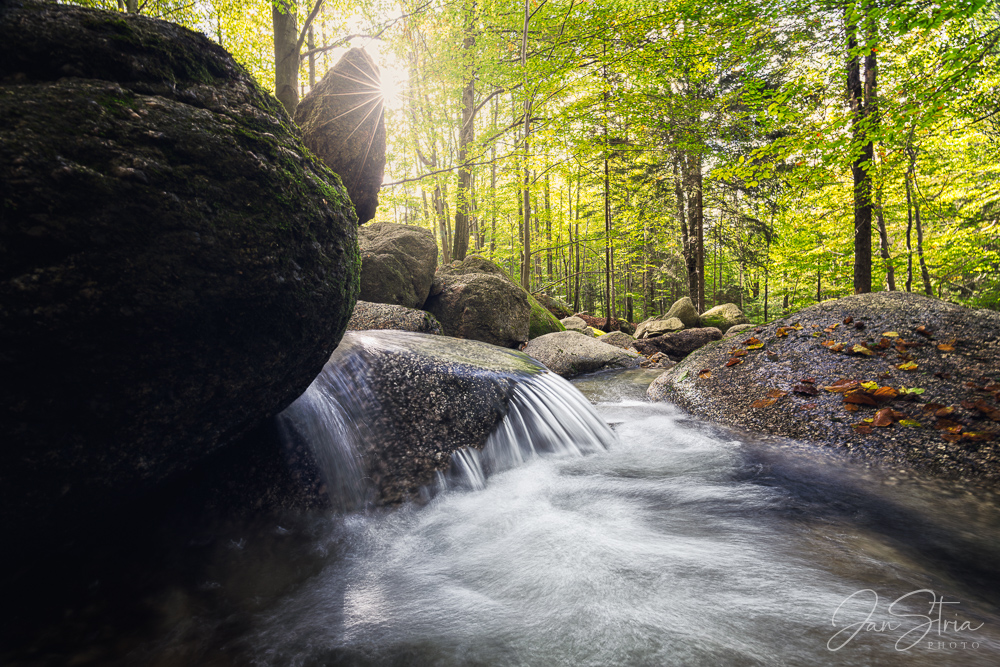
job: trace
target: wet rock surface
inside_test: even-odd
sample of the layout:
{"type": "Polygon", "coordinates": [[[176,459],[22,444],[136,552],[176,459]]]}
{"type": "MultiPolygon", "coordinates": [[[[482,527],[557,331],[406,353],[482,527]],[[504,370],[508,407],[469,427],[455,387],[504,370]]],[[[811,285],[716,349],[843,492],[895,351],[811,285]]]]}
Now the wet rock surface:
{"type": "Polygon", "coordinates": [[[327,73],[300,102],[295,112],[295,121],[301,127],[305,145],[340,176],[355,207],[359,222],[364,223],[374,218],[386,160],[386,131],[379,69],[370,56],[361,48],[351,48],[327,73]]]}
{"type": "Polygon", "coordinates": [[[507,412],[507,406],[518,379],[545,371],[536,362],[519,352],[481,343],[406,332],[347,332],[323,372],[336,375],[338,383],[353,387],[364,397],[357,407],[365,412],[353,415],[360,427],[375,435],[360,438],[366,448],[360,454],[376,488],[378,504],[392,504],[413,498],[422,486],[431,483],[434,472],[448,468],[451,453],[465,447],[481,448],[489,435],[507,412]]]}
{"type": "Polygon", "coordinates": [[[607,344],[576,331],[565,331],[545,335],[530,341],[524,348],[524,353],[541,362],[550,370],[563,377],[567,378],[586,373],[610,369],[637,367],[642,357],[636,353],[607,344]]]}
{"type": "Polygon", "coordinates": [[[697,415],[751,431],[800,438],[820,444],[848,449],[857,458],[914,468],[995,487],[1000,481],[998,446],[1000,411],[1000,312],[969,309],[914,294],[883,292],[849,297],[816,305],[785,318],[706,346],[657,379],[647,393],[652,400],[670,400],[697,415]],[[839,381],[875,382],[836,393],[825,390],[839,381]]]}
{"type": "Polygon", "coordinates": [[[428,298],[437,267],[437,246],[432,233],[428,230],[413,226],[390,223],[374,223],[361,228],[358,233],[362,264],[359,299],[369,302],[400,305],[409,308],[421,308],[428,298]]]}
{"type": "Polygon", "coordinates": [[[372,303],[359,300],[356,305],[347,326],[347,330],[394,330],[433,334],[442,334],[441,325],[433,315],[425,311],[389,304],[372,303]]]}
{"type": "Polygon", "coordinates": [[[55,4],[29,2],[0,16],[0,231],[0,428],[6,437],[0,456],[0,516],[8,543],[25,546],[22,533],[58,534],[52,522],[77,525],[76,518],[155,486],[285,407],[308,386],[340,339],[357,295],[358,261],[355,212],[336,174],[309,154],[285,111],[220,47],[199,34],[159,20],[55,4]]]}

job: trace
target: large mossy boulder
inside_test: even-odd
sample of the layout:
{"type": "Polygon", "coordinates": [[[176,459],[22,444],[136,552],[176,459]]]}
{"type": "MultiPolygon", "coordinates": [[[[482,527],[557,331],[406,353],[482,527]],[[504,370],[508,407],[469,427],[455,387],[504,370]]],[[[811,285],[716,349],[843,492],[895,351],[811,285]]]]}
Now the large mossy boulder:
{"type": "Polygon", "coordinates": [[[531,313],[529,327],[529,339],[537,338],[539,336],[560,331],[565,331],[566,327],[544,306],[529,293],[528,297],[531,308],[531,313]]]}
{"type": "Polygon", "coordinates": [[[353,331],[364,330],[393,330],[432,334],[442,334],[441,325],[433,315],[428,312],[392,304],[372,303],[358,300],[347,326],[347,330],[353,331]]]}
{"type": "Polygon", "coordinates": [[[386,160],[386,135],[379,69],[372,58],[362,48],[351,48],[327,73],[300,102],[295,111],[295,121],[301,127],[304,143],[332,169],[339,174],[356,209],[359,222],[364,223],[374,218],[386,160]]]}
{"type": "Polygon", "coordinates": [[[341,338],[357,296],[360,265],[355,212],[336,174],[309,153],[283,107],[219,46],[198,33],[162,21],[57,4],[27,2],[0,15],[0,378],[0,516],[7,556],[38,538],[61,537],[61,529],[86,525],[78,519],[146,491],[241,435],[262,419],[281,410],[307,388],[341,338]]]}
{"type": "Polygon", "coordinates": [[[534,295],[536,300],[558,319],[561,319],[572,316],[574,312],[572,306],[561,299],[544,293],[534,295]]]}
{"type": "Polygon", "coordinates": [[[428,230],[419,227],[392,223],[373,223],[359,229],[359,242],[362,264],[359,299],[369,302],[400,305],[409,308],[421,308],[426,301],[433,283],[437,266],[437,247],[433,234],[428,230]]]}
{"type": "MultiPolygon", "coordinates": [[[[698,311],[689,297],[683,297],[674,303],[666,314],[658,319],[667,320],[671,318],[677,318],[682,322],[685,328],[691,329],[703,326],[699,315],[698,311]]],[[[715,326],[710,324],[706,324],[704,326],[715,326]]]]}
{"type": "Polygon", "coordinates": [[[968,479],[978,479],[996,488],[1000,479],[1000,312],[969,309],[907,292],[879,292],[828,301],[698,350],[650,385],[647,395],[653,400],[669,400],[699,416],[755,432],[794,437],[841,448],[862,459],[885,461],[968,479]]]}
{"type": "Polygon", "coordinates": [[[464,260],[454,262],[438,269],[425,309],[435,315],[441,323],[445,335],[486,342],[503,347],[518,347],[529,339],[531,308],[528,293],[508,277],[501,267],[481,256],[471,255],[464,260]]]}
{"type": "Polygon", "coordinates": [[[548,334],[532,340],[523,348],[525,353],[543,364],[554,373],[567,378],[586,373],[612,369],[637,367],[642,359],[639,354],[596,339],[575,331],[566,331],[548,334]]]}
{"type": "Polygon", "coordinates": [[[732,326],[749,324],[749,320],[735,304],[728,303],[716,306],[701,315],[701,327],[716,327],[725,334],[732,326]]]}

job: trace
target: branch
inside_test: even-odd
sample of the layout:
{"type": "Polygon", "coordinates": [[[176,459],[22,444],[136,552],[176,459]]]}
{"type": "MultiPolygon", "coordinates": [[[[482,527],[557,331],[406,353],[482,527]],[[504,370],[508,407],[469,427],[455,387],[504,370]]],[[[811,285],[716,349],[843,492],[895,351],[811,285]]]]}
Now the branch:
{"type": "Polygon", "coordinates": [[[323,5],[323,0],[316,0],[316,2],[304,23],[296,44],[296,53],[302,52],[301,51],[303,44],[307,36],[308,30],[323,5]]]}

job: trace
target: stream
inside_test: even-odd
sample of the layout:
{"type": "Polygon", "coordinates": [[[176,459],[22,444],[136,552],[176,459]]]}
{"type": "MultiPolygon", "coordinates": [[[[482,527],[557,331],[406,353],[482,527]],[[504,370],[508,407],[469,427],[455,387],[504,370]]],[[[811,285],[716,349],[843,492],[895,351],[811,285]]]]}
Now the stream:
{"type": "MultiPolygon", "coordinates": [[[[788,441],[750,439],[694,419],[670,405],[646,403],[643,392],[656,373],[636,370],[582,377],[574,382],[618,437],[605,452],[540,456],[487,478],[479,489],[452,483],[424,504],[338,516],[319,514],[289,518],[288,523],[229,527],[208,545],[190,544],[201,564],[143,598],[144,621],[97,648],[75,649],[75,664],[226,665],[861,665],[997,665],[1000,657],[1000,504],[993,494],[891,470],[860,468],[834,453],[788,441]]],[[[36,658],[10,664],[53,664],[36,658]]]]}

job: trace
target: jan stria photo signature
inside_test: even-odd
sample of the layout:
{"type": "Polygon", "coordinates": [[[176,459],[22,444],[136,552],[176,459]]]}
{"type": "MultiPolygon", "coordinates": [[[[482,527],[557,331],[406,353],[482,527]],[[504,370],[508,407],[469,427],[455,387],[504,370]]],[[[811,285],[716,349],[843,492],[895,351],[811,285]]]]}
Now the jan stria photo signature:
{"type": "Polygon", "coordinates": [[[983,627],[983,623],[975,624],[959,617],[956,610],[960,602],[948,600],[929,589],[916,590],[899,597],[888,605],[887,611],[892,620],[872,620],[879,606],[879,594],[871,589],[863,589],[852,594],[840,603],[833,614],[832,623],[837,630],[827,642],[827,648],[831,651],[837,651],[845,647],[861,633],[885,633],[896,637],[894,648],[898,651],[907,651],[918,646],[930,635],[933,639],[927,643],[926,648],[978,648],[978,641],[955,641],[955,635],[964,632],[974,632],[983,627]],[[916,613],[911,610],[925,600],[927,604],[927,613],[916,613]],[[843,609],[847,603],[852,603],[848,610],[843,609]]]}

